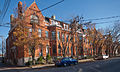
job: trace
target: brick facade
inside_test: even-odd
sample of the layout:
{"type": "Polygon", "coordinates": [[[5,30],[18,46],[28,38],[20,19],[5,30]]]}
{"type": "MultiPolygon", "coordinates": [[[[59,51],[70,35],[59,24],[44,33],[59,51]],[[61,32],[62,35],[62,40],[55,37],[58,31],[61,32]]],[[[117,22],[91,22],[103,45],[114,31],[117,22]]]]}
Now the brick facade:
{"type": "MultiPolygon", "coordinates": [[[[83,44],[84,46],[83,37],[83,33],[81,30],[81,35],[82,36],[78,37],[77,36],[78,33],[77,33],[73,35],[70,34],[71,29],[69,25],[69,24],[56,20],[55,21],[55,16],[51,17],[53,18],[44,17],[41,12],[38,8],[35,2],[33,2],[26,10],[23,14],[27,17],[25,21],[29,23],[26,25],[30,28],[28,29],[32,29],[32,25],[30,24],[31,20],[31,15],[37,16],[34,18],[38,18],[39,22],[38,20],[38,25],[36,25],[36,30],[41,32],[41,37],[47,37],[45,38],[47,39],[42,42],[43,46],[42,48],[38,46],[38,48],[35,52],[35,54],[36,60],[42,53],[42,56],[46,57],[47,53],[48,54],[53,57],[56,56],[64,56],[62,55],[69,56],[85,55],[89,55],[82,52],[84,51],[83,44]],[[78,39],[82,39],[81,40],[80,46],[78,46],[78,42],[77,44],[78,39]]],[[[14,39],[12,34],[13,34],[14,29],[16,25],[16,24],[12,22],[12,21],[16,19],[13,17],[15,16],[11,15],[11,28],[9,32],[9,35],[6,41],[6,48],[7,60],[12,63],[20,65],[22,65],[29,60],[29,53],[28,51],[24,51],[24,47],[25,48],[28,46],[19,47],[15,47],[13,44],[14,39]]],[[[22,3],[23,2],[19,2],[18,5],[18,18],[21,18],[21,13],[20,15],[22,3]]],[[[90,47],[89,47],[90,49],[92,48],[90,47]]],[[[86,48],[88,48],[87,46],[86,48]]],[[[37,23],[37,20],[36,21],[37,23]]]]}

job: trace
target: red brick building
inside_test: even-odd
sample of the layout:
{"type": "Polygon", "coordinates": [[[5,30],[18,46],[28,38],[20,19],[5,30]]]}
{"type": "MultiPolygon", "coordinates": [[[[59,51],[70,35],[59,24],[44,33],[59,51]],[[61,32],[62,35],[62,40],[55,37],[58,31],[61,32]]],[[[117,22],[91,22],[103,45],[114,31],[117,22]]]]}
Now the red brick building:
{"type": "MultiPolygon", "coordinates": [[[[22,7],[22,2],[19,2],[18,5],[18,18],[21,18],[22,20],[22,15],[24,15],[28,17],[25,21],[29,22],[28,23],[27,25],[30,32],[33,30],[31,23],[34,22],[35,22],[39,25],[36,25],[36,29],[39,37],[46,37],[46,41],[45,39],[42,43],[42,48],[38,46],[38,48],[39,49],[35,50],[35,56],[36,60],[39,56],[43,55],[42,56],[46,57],[47,53],[48,54],[53,57],[55,56],[57,57],[65,55],[66,56],[71,56],[84,55],[83,43],[83,30],[80,30],[75,34],[70,34],[71,28],[69,24],[59,21],[55,19],[55,16],[50,17],[52,18],[44,17],[41,12],[37,6],[35,2],[34,2],[28,7],[24,13],[21,13],[22,7]],[[78,37],[77,33],[81,35],[78,37]],[[78,41],[80,42],[78,47],[78,41]]],[[[14,38],[13,35],[14,30],[17,25],[15,22],[16,18],[15,19],[13,15],[11,15],[11,29],[10,27],[9,35],[6,41],[6,49],[7,61],[13,64],[22,65],[29,61],[30,57],[29,58],[29,53],[28,51],[24,51],[25,46],[23,47],[17,47],[13,45],[14,38]]]]}

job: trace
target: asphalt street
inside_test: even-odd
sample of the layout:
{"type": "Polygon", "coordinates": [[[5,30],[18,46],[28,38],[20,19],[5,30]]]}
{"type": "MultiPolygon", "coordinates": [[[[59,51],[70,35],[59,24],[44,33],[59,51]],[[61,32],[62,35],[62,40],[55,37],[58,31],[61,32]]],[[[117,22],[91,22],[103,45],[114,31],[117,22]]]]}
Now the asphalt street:
{"type": "Polygon", "coordinates": [[[94,62],[90,62],[80,63],[76,65],[69,66],[65,67],[53,67],[55,66],[51,67],[42,68],[30,69],[16,69],[2,70],[0,72],[120,72],[120,57],[116,57],[118,58],[113,58],[105,60],[98,60],[94,62]]]}

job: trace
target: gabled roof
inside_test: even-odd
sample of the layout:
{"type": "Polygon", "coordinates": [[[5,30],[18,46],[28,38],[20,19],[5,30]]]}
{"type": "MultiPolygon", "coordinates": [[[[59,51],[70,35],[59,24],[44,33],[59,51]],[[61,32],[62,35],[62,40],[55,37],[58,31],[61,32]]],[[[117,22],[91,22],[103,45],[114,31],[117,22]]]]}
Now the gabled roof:
{"type": "Polygon", "coordinates": [[[25,12],[29,9],[30,9],[34,4],[36,8],[41,12],[37,5],[35,1],[25,10],[25,12]]]}

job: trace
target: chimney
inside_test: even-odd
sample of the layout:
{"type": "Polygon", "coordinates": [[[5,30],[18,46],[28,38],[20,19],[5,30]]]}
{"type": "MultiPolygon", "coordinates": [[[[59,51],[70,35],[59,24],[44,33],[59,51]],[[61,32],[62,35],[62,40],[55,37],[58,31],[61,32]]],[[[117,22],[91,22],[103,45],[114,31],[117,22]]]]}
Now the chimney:
{"type": "Polygon", "coordinates": [[[11,28],[13,27],[14,19],[13,13],[11,16],[10,14],[10,18],[11,28]]]}
{"type": "Polygon", "coordinates": [[[52,15],[51,18],[54,19],[55,19],[55,15],[52,15]]]}
{"type": "Polygon", "coordinates": [[[13,13],[11,16],[10,14],[10,22],[12,23],[14,19],[13,13]]]}
{"type": "Polygon", "coordinates": [[[22,14],[22,3],[23,2],[19,1],[18,6],[18,18],[21,18],[22,14]]]}

